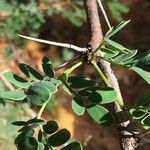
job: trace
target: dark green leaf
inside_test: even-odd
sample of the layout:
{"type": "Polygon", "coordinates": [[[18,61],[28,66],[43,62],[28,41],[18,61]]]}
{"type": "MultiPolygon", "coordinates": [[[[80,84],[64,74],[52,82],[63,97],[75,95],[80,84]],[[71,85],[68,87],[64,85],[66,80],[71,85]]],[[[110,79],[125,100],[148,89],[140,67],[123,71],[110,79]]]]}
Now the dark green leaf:
{"type": "Polygon", "coordinates": [[[55,74],[53,67],[51,63],[47,57],[44,57],[42,61],[44,63],[42,64],[43,70],[48,77],[52,78],[56,75],[55,74]]]}
{"type": "Polygon", "coordinates": [[[57,132],[48,138],[49,144],[54,147],[60,146],[61,145],[65,143],[69,140],[71,135],[70,136],[70,132],[66,129],[61,129],[61,130],[57,132]]]}
{"type": "Polygon", "coordinates": [[[28,119],[27,124],[33,124],[42,125],[47,123],[45,121],[41,119],[34,118],[29,120],[28,119]]]}
{"type": "Polygon", "coordinates": [[[83,104],[80,104],[83,102],[76,97],[74,97],[71,104],[72,106],[73,111],[78,115],[83,115],[85,111],[85,108],[83,104]]]}
{"type": "Polygon", "coordinates": [[[111,126],[113,124],[114,120],[113,116],[110,114],[108,110],[101,106],[98,105],[87,109],[88,114],[93,118],[93,120],[99,124],[106,126],[111,126]]]}
{"type": "Polygon", "coordinates": [[[31,84],[31,82],[29,82],[26,80],[22,78],[21,77],[14,74],[10,72],[5,72],[4,75],[5,78],[11,83],[18,87],[23,88],[28,88],[31,84]]]}
{"type": "Polygon", "coordinates": [[[48,121],[47,124],[43,125],[43,129],[46,134],[52,134],[57,131],[59,127],[56,121],[48,121]]]}
{"type": "Polygon", "coordinates": [[[37,150],[38,146],[38,144],[37,140],[33,137],[27,137],[23,140],[25,141],[20,143],[17,145],[25,150],[37,150]]]}
{"type": "Polygon", "coordinates": [[[27,122],[23,121],[16,121],[11,123],[14,125],[17,126],[23,126],[27,124],[27,122]]]}
{"type": "Polygon", "coordinates": [[[36,80],[34,81],[38,80],[42,80],[43,78],[43,76],[34,69],[28,65],[26,64],[21,63],[20,65],[19,63],[19,67],[22,72],[29,78],[32,80],[36,80]]]}
{"type": "Polygon", "coordinates": [[[109,38],[116,34],[118,32],[126,26],[130,21],[130,20],[126,21],[122,21],[119,25],[114,28],[112,28],[106,33],[105,37],[109,38]]]}
{"type": "Polygon", "coordinates": [[[87,78],[88,77],[80,76],[73,76],[68,78],[68,82],[71,83],[70,87],[73,88],[83,88],[90,87],[96,85],[96,82],[87,78]]]}
{"type": "Polygon", "coordinates": [[[138,67],[132,67],[131,69],[137,73],[139,75],[149,84],[150,84],[150,72],[148,72],[138,67]]]}
{"type": "Polygon", "coordinates": [[[73,142],[69,144],[60,150],[83,150],[83,149],[80,143],[76,142],[73,142]]]}
{"type": "Polygon", "coordinates": [[[0,97],[4,99],[6,99],[10,101],[20,101],[25,99],[26,97],[26,96],[23,90],[17,90],[13,91],[5,91],[0,93],[0,97]]]}
{"type": "Polygon", "coordinates": [[[43,105],[43,103],[45,103],[48,99],[49,101],[49,99],[51,95],[50,96],[48,88],[43,86],[37,85],[32,84],[34,85],[30,86],[26,93],[27,97],[32,103],[33,104],[39,106],[43,105]]]}
{"type": "Polygon", "coordinates": [[[134,108],[130,110],[130,112],[133,117],[133,119],[139,119],[143,118],[146,114],[147,113],[144,109],[143,111],[142,108],[138,108],[134,109],[134,108]]]}

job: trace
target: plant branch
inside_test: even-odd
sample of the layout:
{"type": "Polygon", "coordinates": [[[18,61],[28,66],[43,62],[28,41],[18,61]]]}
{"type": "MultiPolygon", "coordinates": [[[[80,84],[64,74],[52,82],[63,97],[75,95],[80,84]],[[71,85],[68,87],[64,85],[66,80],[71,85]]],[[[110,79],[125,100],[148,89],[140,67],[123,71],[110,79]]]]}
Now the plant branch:
{"type": "Polygon", "coordinates": [[[108,80],[101,70],[98,66],[96,62],[94,61],[90,62],[92,63],[94,67],[97,71],[102,79],[106,85],[107,87],[111,87],[110,82],[109,84],[108,80]]]}
{"type": "Polygon", "coordinates": [[[82,48],[71,44],[63,43],[56,42],[52,41],[44,40],[40,39],[27,36],[21,35],[17,35],[19,36],[25,39],[26,39],[38,42],[47,44],[56,46],[61,47],[62,47],[74,50],[75,51],[81,52],[85,52],[89,50],[86,48],[82,48]]]}
{"type": "Polygon", "coordinates": [[[73,58],[70,60],[64,63],[59,66],[54,68],[55,71],[59,71],[58,70],[68,66],[74,62],[75,61],[80,59],[80,56],[76,56],[78,57],[73,58]]]}
{"type": "MultiPolygon", "coordinates": [[[[113,107],[114,116],[116,119],[117,124],[118,128],[119,135],[120,147],[123,150],[134,150],[135,148],[138,144],[137,139],[134,135],[130,128],[130,120],[129,120],[127,112],[122,108],[122,104],[124,107],[123,100],[119,86],[118,81],[113,72],[111,68],[110,63],[103,60],[99,60],[98,64],[99,66],[103,71],[106,77],[112,88],[113,88],[117,91],[118,95],[117,101],[114,103],[112,107],[113,107]],[[118,101],[120,102],[122,103],[118,103],[118,101]]],[[[90,35],[89,43],[91,46],[93,52],[96,50],[101,43],[103,39],[103,35],[102,31],[101,24],[99,17],[98,10],[98,1],[96,0],[84,0],[85,8],[87,16],[87,20],[89,25],[90,35]]],[[[103,52],[99,51],[97,51],[96,55],[98,56],[102,56],[104,55],[103,52]]]]}
{"type": "Polygon", "coordinates": [[[50,99],[50,97],[42,106],[39,111],[36,118],[39,119],[40,119],[48,103],[50,99]]]}

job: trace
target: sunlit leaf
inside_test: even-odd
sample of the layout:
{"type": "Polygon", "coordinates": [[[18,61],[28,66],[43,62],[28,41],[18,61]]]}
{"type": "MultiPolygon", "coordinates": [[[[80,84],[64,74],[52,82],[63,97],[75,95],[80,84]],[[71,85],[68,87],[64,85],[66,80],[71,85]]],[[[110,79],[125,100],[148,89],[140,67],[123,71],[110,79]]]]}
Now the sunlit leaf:
{"type": "Polygon", "coordinates": [[[26,97],[26,96],[23,90],[16,90],[14,91],[5,91],[0,93],[0,97],[7,100],[12,101],[20,101],[25,99],[26,97]]]}
{"type": "Polygon", "coordinates": [[[91,100],[91,102],[96,102],[101,104],[105,104],[110,103],[116,101],[117,97],[117,93],[114,89],[110,88],[105,88],[103,89],[98,89],[89,94],[89,100],[91,100]]]}
{"type": "Polygon", "coordinates": [[[26,80],[17,75],[14,74],[10,72],[5,72],[4,75],[5,78],[11,83],[18,87],[24,88],[28,88],[31,84],[31,82],[29,82],[26,80]]]}
{"type": "Polygon", "coordinates": [[[149,84],[150,84],[150,72],[144,70],[138,67],[132,67],[131,69],[137,73],[139,75],[149,84]]]}
{"type": "Polygon", "coordinates": [[[81,101],[76,97],[74,97],[71,104],[72,106],[73,111],[78,115],[83,115],[85,111],[85,107],[84,107],[82,103],[81,105],[82,101],[81,101]]]}
{"type": "Polygon", "coordinates": [[[114,120],[113,116],[110,114],[108,110],[101,106],[98,105],[87,109],[88,114],[89,114],[96,123],[106,126],[111,126],[113,124],[114,120]]]}

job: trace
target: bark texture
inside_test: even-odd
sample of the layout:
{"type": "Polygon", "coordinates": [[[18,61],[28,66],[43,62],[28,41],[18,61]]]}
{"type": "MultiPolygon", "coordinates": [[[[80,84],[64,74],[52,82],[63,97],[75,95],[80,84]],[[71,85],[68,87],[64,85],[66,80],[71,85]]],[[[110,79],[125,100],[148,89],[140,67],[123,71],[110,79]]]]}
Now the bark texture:
{"type": "MultiPolygon", "coordinates": [[[[116,119],[117,124],[118,128],[119,137],[120,143],[120,149],[123,150],[134,150],[137,145],[138,141],[137,142],[137,137],[135,137],[130,127],[130,121],[126,112],[126,111],[121,108],[118,102],[115,102],[112,107],[113,107],[114,116],[116,119]]],[[[89,44],[91,47],[93,52],[96,49],[100,44],[102,42],[103,36],[100,19],[99,17],[97,0],[84,0],[84,3],[87,16],[87,19],[89,27],[89,44]]],[[[122,97],[119,86],[118,81],[115,76],[111,68],[110,63],[106,62],[107,61],[100,60],[99,62],[99,66],[104,72],[112,88],[113,87],[118,93],[118,99],[122,99],[122,97]]],[[[98,52],[97,55],[99,55],[103,56],[103,54],[102,52],[98,52]]]]}

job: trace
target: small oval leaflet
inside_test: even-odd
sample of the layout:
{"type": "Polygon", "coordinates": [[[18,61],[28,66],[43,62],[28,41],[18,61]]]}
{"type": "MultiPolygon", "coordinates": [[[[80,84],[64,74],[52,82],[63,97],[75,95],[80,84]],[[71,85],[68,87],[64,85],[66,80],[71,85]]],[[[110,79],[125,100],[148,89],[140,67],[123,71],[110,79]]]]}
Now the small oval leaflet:
{"type": "Polygon", "coordinates": [[[71,88],[84,88],[94,86],[97,84],[95,81],[91,80],[86,77],[82,76],[72,76],[68,78],[68,83],[71,83],[70,87],[71,85],[71,88]]]}
{"type": "Polygon", "coordinates": [[[7,100],[12,101],[21,101],[25,99],[26,97],[26,96],[23,90],[15,90],[13,91],[5,91],[0,93],[0,97],[7,100]]]}
{"type": "Polygon", "coordinates": [[[104,126],[111,126],[113,124],[114,120],[113,116],[110,114],[108,110],[101,106],[97,105],[93,107],[87,109],[88,114],[92,117],[95,122],[104,126]]]}
{"type": "Polygon", "coordinates": [[[43,129],[45,133],[49,134],[53,134],[55,132],[59,129],[59,127],[57,123],[58,122],[51,120],[53,121],[48,121],[44,126],[43,124],[43,129]]]}
{"type": "Polygon", "coordinates": [[[52,65],[50,61],[47,57],[44,57],[42,61],[44,63],[42,64],[43,70],[48,77],[53,78],[55,75],[55,73],[52,65]]]}
{"type": "Polygon", "coordinates": [[[5,78],[11,83],[18,87],[23,88],[29,88],[27,87],[31,86],[31,82],[28,81],[17,75],[10,72],[5,72],[4,75],[5,78]]]}
{"type": "Polygon", "coordinates": [[[26,93],[27,97],[32,103],[33,104],[39,106],[43,105],[43,103],[47,101],[47,99],[48,101],[50,97],[49,90],[45,87],[38,85],[36,85],[32,84],[34,85],[30,86],[26,93]]]}
{"type": "Polygon", "coordinates": [[[93,92],[90,94],[89,93],[89,98],[88,96],[89,100],[90,100],[94,102],[98,102],[97,103],[99,102],[101,104],[106,104],[116,101],[117,97],[117,92],[112,88],[105,88],[103,89],[99,89],[98,91],[98,89],[93,92]]]}
{"type": "Polygon", "coordinates": [[[29,78],[32,80],[36,80],[34,81],[38,80],[42,80],[43,78],[43,76],[38,72],[34,69],[28,65],[26,64],[20,63],[19,66],[20,70],[29,78]]]}
{"type": "Polygon", "coordinates": [[[60,146],[61,145],[65,143],[69,140],[71,135],[70,136],[70,132],[66,129],[62,129],[60,130],[48,138],[49,144],[54,147],[60,146]]]}
{"type": "Polygon", "coordinates": [[[16,121],[11,123],[14,125],[17,126],[23,126],[27,124],[27,122],[23,121],[16,121]]]}
{"type": "Polygon", "coordinates": [[[83,104],[79,104],[77,103],[82,103],[82,102],[80,99],[79,101],[77,97],[74,97],[71,104],[73,111],[78,115],[83,115],[85,111],[85,108],[83,104]]]}

